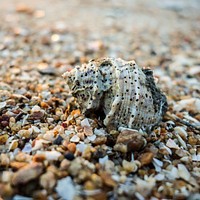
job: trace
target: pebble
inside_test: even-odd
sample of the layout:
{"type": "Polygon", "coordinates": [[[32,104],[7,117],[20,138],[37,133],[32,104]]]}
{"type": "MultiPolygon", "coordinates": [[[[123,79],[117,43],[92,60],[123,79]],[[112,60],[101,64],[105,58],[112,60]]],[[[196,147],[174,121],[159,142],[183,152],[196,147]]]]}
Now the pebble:
{"type": "Polygon", "coordinates": [[[9,134],[2,134],[4,135],[0,135],[0,145],[5,144],[7,141],[9,136],[7,135],[9,134]]]}
{"type": "Polygon", "coordinates": [[[53,144],[60,145],[62,143],[63,139],[63,137],[59,135],[58,136],[53,142],[53,144]]]}
{"type": "Polygon", "coordinates": [[[67,146],[68,150],[72,153],[75,153],[76,149],[76,144],[74,143],[69,143],[67,146]]]}
{"type": "Polygon", "coordinates": [[[104,171],[100,172],[100,174],[99,174],[104,184],[108,186],[114,188],[112,187],[116,187],[117,184],[116,183],[112,178],[111,175],[106,172],[102,172],[104,171]]]}
{"type": "Polygon", "coordinates": [[[180,147],[176,144],[174,140],[170,139],[169,138],[166,144],[166,146],[168,146],[170,148],[175,149],[179,149],[180,147]]]}
{"type": "Polygon", "coordinates": [[[71,161],[75,159],[75,157],[73,153],[69,152],[64,155],[64,156],[67,160],[71,161]]]}
{"type": "Polygon", "coordinates": [[[186,132],[185,127],[177,126],[174,128],[175,132],[176,132],[184,139],[186,140],[188,136],[188,133],[186,132]]]}
{"type": "Polygon", "coordinates": [[[83,131],[86,136],[92,136],[93,135],[93,131],[92,127],[88,126],[84,126],[83,131]]]}
{"type": "Polygon", "coordinates": [[[32,134],[31,130],[27,129],[29,130],[22,130],[18,131],[18,135],[20,138],[24,138],[22,137],[26,138],[30,138],[31,134],[32,134]]]}
{"type": "Polygon", "coordinates": [[[9,146],[9,151],[15,150],[18,146],[18,140],[13,140],[9,146]]]}
{"type": "Polygon", "coordinates": [[[138,158],[138,159],[141,163],[142,166],[147,165],[151,163],[153,161],[154,155],[152,152],[145,152],[147,153],[142,153],[138,158]]]}
{"type": "Polygon", "coordinates": [[[146,145],[146,141],[144,137],[137,131],[136,131],[125,130],[121,132],[117,138],[116,145],[115,144],[114,149],[117,151],[121,151],[122,153],[138,151],[142,149],[146,145]]]}
{"type": "Polygon", "coordinates": [[[84,185],[84,189],[87,190],[92,190],[96,189],[96,188],[95,184],[91,181],[89,181],[89,180],[85,182],[84,185]]]}
{"type": "Polygon", "coordinates": [[[5,100],[4,102],[0,102],[0,109],[4,108],[6,105],[7,104],[5,100]]]}
{"type": "Polygon", "coordinates": [[[13,174],[13,172],[11,171],[3,171],[1,178],[1,181],[5,183],[9,183],[11,181],[13,174]]]}
{"type": "Polygon", "coordinates": [[[186,165],[180,164],[178,164],[178,175],[183,179],[187,181],[189,181],[191,176],[189,172],[185,166],[186,165]]]}
{"type": "Polygon", "coordinates": [[[80,139],[77,135],[74,135],[70,140],[70,142],[74,142],[77,143],[81,140],[80,139]]]}
{"type": "Polygon", "coordinates": [[[12,168],[16,170],[17,170],[27,165],[27,163],[26,162],[22,162],[12,161],[10,164],[11,168],[12,168]]]}
{"type": "Polygon", "coordinates": [[[27,183],[32,180],[38,178],[38,176],[42,173],[43,169],[43,165],[41,163],[37,163],[33,162],[33,163],[28,164],[25,166],[21,168],[16,172],[14,174],[12,178],[12,183],[15,187],[16,186],[20,184],[24,184],[27,183]]]}
{"type": "Polygon", "coordinates": [[[96,187],[102,187],[102,180],[100,176],[94,173],[91,175],[91,179],[93,183],[94,183],[96,187]]]}
{"type": "Polygon", "coordinates": [[[81,126],[83,127],[87,126],[85,127],[90,127],[89,120],[86,118],[81,121],[81,126]]]}
{"type": "Polygon", "coordinates": [[[177,103],[174,107],[174,110],[178,112],[179,112],[183,109],[186,109],[187,111],[200,112],[200,99],[198,98],[190,98],[188,99],[184,99],[178,102],[177,103]]]}
{"type": "Polygon", "coordinates": [[[0,156],[0,166],[7,167],[9,165],[10,161],[10,160],[7,154],[1,153],[0,156]]]}
{"type": "Polygon", "coordinates": [[[51,161],[55,160],[56,162],[62,154],[60,152],[52,150],[52,151],[37,152],[37,154],[41,154],[40,153],[45,155],[46,159],[46,160],[51,161]]]}
{"type": "Polygon", "coordinates": [[[122,164],[123,168],[127,173],[136,172],[138,168],[136,164],[134,162],[130,162],[125,160],[123,160],[122,164]]]}
{"type": "Polygon", "coordinates": [[[95,141],[96,137],[96,135],[90,135],[92,136],[88,136],[87,139],[92,142],[95,141]]]}
{"type": "Polygon", "coordinates": [[[56,178],[54,174],[55,173],[50,172],[52,171],[47,171],[47,172],[41,175],[40,180],[40,184],[44,189],[49,190],[53,189],[56,184],[56,178]]]}
{"type": "Polygon", "coordinates": [[[73,176],[77,176],[79,172],[82,168],[82,166],[79,160],[80,159],[74,159],[73,162],[72,161],[68,169],[69,173],[73,176]]]}

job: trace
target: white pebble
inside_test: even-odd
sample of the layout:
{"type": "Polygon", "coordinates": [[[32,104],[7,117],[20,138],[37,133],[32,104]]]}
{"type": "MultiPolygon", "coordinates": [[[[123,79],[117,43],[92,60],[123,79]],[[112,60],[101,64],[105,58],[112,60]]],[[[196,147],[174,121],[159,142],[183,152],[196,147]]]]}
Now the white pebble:
{"type": "Polygon", "coordinates": [[[70,140],[70,142],[75,142],[76,143],[80,141],[80,138],[76,135],[74,135],[70,140]]]}
{"type": "Polygon", "coordinates": [[[0,109],[5,107],[6,106],[6,102],[4,101],[5,102],[0,102],[0,109]]]}
{"type": "Polygon", "coordinates": [[[168,146],[170,148],[179,149],[179,146],[173,141],[175,140],[170,139],[169,138],[166,144],[166,146],[168,146]]]}
{"type": "Polygon", "coordinates": [[[185,99],[178,102],[177,103],[174,107],[174,110],[179,112],[180,111],[183,109],[189,110],[193,110],[197,112],[200,112],[200,99],[196,98],[191,98],[189,99],[185,99]]]}
{"type": "Polygon", "coordinates": [[[190,174],[186,167],[184,167],[186,166],[182,164],[178,164],[178,175],[183,179],[187,181],[191,180],[190,179],[190,174]]]}
{"type": "Polygon", "coordinates": [[[89,136],[86,138],[92,142],[96,139],[96,135],[91,135],[93,136],[89,136]]]}
{"type": "Polygon", "coordinates": [[[99,158],[99,163],[103,165],[104,165],[107,160],[108,160],[108,156],[107,155],[102,158],[99,158]]]}
{"type": "Polygon", "coordinates": [[[86,118],[81,121],[81,125],[82,127],[86,126],[90,126],[89,122],[87,118],[86,118]]]}
{"type": "Polygon", "coordinates": [[[41,111],[41,108],[37,105],[33,106],[33,108],[31,110],[32,112],[36,112],[41,111]]]}

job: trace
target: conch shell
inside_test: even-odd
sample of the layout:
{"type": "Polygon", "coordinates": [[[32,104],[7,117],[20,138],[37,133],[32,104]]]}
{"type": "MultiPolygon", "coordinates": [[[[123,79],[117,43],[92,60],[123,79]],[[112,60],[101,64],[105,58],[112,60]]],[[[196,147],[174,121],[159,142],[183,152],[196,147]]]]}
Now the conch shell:
{"type": "Polygon", "coordinates": [[[104,58],[100,59],[92,60],[87,64],[84,64],[76,67],[69,72],[64,73],[63,76],[66,80],[72,92],[72,94],[77,100],[83,112],[86,116],[94,113],[102,118],[103,118],[103,123],[106,127],[111,126],[115,128],[125,127],[123,128],[150,130],[157,125],[158,125],[167,109],[167,102],[166,98],[155,85],[152,71],[148,69],[142,69],[133,61],[125,61],[119,58],[104,58]]]}

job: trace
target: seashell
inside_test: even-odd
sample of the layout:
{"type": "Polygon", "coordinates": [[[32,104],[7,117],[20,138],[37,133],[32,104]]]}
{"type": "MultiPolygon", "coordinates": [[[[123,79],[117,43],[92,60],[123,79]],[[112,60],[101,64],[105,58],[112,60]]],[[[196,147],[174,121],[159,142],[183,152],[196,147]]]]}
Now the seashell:
{"type": "Polygon", "coordinates": [[[104,126],[118,128],[122,127],[136,129],[150,130],[160,122],[167,109],[167,103],[166,98],[155,85],[153,73],[150,69],[142,69],[133,61],[125,61],[119,58],[103,58],[101,59],[91,60],[88,64],[84,64],[76,67],[70,71],[63,74],[63,76],[66,80],[68,85],[81,108],[83,112],[86,116],[92,116],[93,113],[103,119],[104,126]]]}

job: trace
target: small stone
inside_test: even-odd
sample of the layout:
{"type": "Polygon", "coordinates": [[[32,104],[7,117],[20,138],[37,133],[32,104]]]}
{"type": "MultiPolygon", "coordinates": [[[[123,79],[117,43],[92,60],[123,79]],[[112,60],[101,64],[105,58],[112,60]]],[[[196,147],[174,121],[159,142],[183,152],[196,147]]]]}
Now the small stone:
{"type": "Polygon", "coordinates": [[[123,160],[122,165],[124,169],[127,173],[136,172],[138,168],[136,164],[133,162],[129,162],[125,160],[123,160]]]}
{"type": "Polygon", "coordinates": [[[5,144],[8,138],[8,134],[2,134],[4,135],[0,135],[0,145],[5,144]]]}
{"type": "Polygon", "coordinates": [[[68,150],[73,153],[75,153],[76,149],[76,144],[74,143],[69,143],[67,146],[68,150]]]}
{"type": "Polygon", "coordinates": [[[34,106],[33,107],[31,110],[32,113],[41,111],[41,110],[40,106],[36,105],[34,106]]]}
{"type": "Polygon", "coordinates": [[[15,160],[19,162],[30,162],[31,158],[31,156],[25,153],[21,152],[20,152],[15,156],[15,160]]]}
{"type": "Polygon", "coordinates": [[[69,140],[72,142],[78,143],[80,140],[80,138],[76,135],[75,135],[69,140]]]}
{"type": "Polygon", "coordinates": [[[91,181],[86,181],[84,185],[84,189],[87,190],[92,190],[96,189],[95,184],[91,181]]]}
{"type": "Polygon", "coordinates": [[[102,185],[102,180],[100,176],[96,174],[92,174],[91,177],[92,182],[97,186],[95,187],[101,187],[102,185]]]}
{"type": "Polygon", "coordinates": [[[69,169],[68,168],[70,165],[70,161],[66,159],[65,159],[61,162],[60,167],[60,169],[65,171],[69,169]]]}
{"type": "Polygon", "coordinates": [[[18,140],[13,140],[9,146],[9,151],[11,151],[17,148],[18,146],[18,140]]]}
{"type": "Polygon", "coordinates": [[[7,104],[5,100],[4,102],[0,102],[0,109],[4,108],[6,105],[7,104]]]}
{"type": "Polygon", "coordinates": [[[10,160],[7,154],[1,153],[0,156],[0,166],[1,166],[5,167],[9,165],[10,160]]]}
{"type": "Polygon", "coordinates": [[[48,171],[40,177],[40,184],[44,189],[49,190],[53,189],[53,188],[56,184],[56,179],[54,173],[50,172],[52,171],[48,171]]]}
{"type": "Polygon", "coordinates": [[[25,137],[23,138],[30,138],[31,132],[30,130],[20,130],[18,133],[19,137],[21,138],[25,137]]]}
{"type": "Polygon", "coordinates": [[[92,142],[95,141],[96,137],[96,135],[90,135],[92,136],[88,136],[87,139],[92,142]]]}
{"type": "Polygon", "coordinates": [[[146,144],[146,141],[144,137],[137,131],[127,130],[123,130],[119,135],[117,139],[116,144],[114,147],[114,148],[116,151],[120,151],[124,153],[129,152],[138,151],[142,149],[146,144]]]}
{"type": "Polygon", "coordinates": [[[34,162],[43,162],[46,158],[45,154],[35,154],[32,159],[34,162]]]}
{"type": "Polygon", "coordinates": [[[75,158],[73,153],[69,152],[64,155],[64,156],[66,159],[71,161],[75,159],[73,158],[75,158]]]}
{"type": "Polygon", "coordinates": [[[190,136],[189,135],[188,142],[190,145],[196,145],[198,143],[198,139],[194,137],[190,136]]]}
{"type": "Polygon", "coordinates": [[[154,155],[152,152],[146,152],[142,154],[138,157],[138,159],[141,163],[142,166],[150,164],[152,162],[154,155]]]}
{"type": "Polygon", "coordinates": [[[16,170],[17,170],[27,165],[29,163],[23,162],[12,161],[10,164],[11,168],[15,169],[16,170]]]}
{"type": "Polygon", "coordinates": [[[175,141],[171,139],[167,139],[169,140],[167,141],[166,146],[170,147],[168,148],[179,149],[179,147],[175,142],[175,141]]]}
{"type": "Polygon", "coordinates": [[[62,136],[58,135],[58,136],[53,142],[53,144],[60,145],[61,144],[63,140],[62,136]]]}
{"type": "Polygon", "coordinates": [[[31,180],[35,179],[42,173],[43,169],[43,165],[40,163],[33,163],[35,162],[28,164],[25,166],[21,168],[20,169],[20,170],[14,173],[12,180],[12,184],[15,186],[20,184],[24,184],[29,182],[31,180]]]}
{"type": "Polygon", "coordinates": [[[84,126],[83,131],[86,136],[92,136],[93,135],[93,131],[92,127],[88,126],[84,126]]]}
{"type": "Polygon", "coordinates": [[[49,130],[51,131],[47,131],[43,136],[43,140],[44,139],[48,141],[52,141],[51,142],[55,141],[55,135],[53,130],[49,130]]]}
{"type": "Polygon", "coordinates": [[[110,187],[115,187],[117,185],[115,181],[112,179],[111,175],[106,172],[102,172],[104,171],[100,172],[100,174],[99,174],[104,184],[110,187]]]}
{"type": "Polygon", "coordinates": [[[190,98],[188,99],[184,99],[180,101],[177,102],[174,107],[174,110],[179,112],[180,111],[183,109],[186,109],[188,111],[193,111],[194,113],[199,112],[200,112],[200,99],[198,98],[190,98]]]}
{"type": "Polygon", "coordinates": [[[107,137],[103,135],[101,136],[97,136],[96,138],[92,143],[95,145],[101,145],[106,143],[107,139],[107,137]]]}
{"type": "Polygon", "coordinates": [[[1,196],[4,197],[10,197],[14,195],[14,191],[13,188],[12,188],[10,183],[7,184],[3,183],[4,184],[0,183],[0,200],[8,199],[6,198],[1,198],[1,196]]]}
{"type": "Polygon", "coordinates": [[[81,122],[81,126],[83,127],[88,126],[89,127],[90,126],[89,122],[87,118],[83,119],[81,122]]]}
{"type": "Polygon", "coordinates": [[[88,145],[84,150],[82,154],[82,157],[88,160],[90,160],[91,156],[91,146],[88,145]]]}
{"type": "Polygon", "coordinates": [[[57,151],[54,150],[50,151],[46,151],[41,153],[44,154],[47,160],[49,161],[53,161],[53,160],[57,161],[61,155],[61,153],[57,151]]]}
{"type": "Polygon", "coordinates": [[[11,171],[3,171],[1,179],[2,182],[7,183],[11,181],[13,174],[13,172],[11,171]]]}
{"type": "Polygon", "coordinates": [[[185,166],[186,165],[180,164],[178,164],[178,175],[183,179],[187,181],[189,181],[191,176],[189,172],[185,166]]]}
{"type": "Polygon", "coordinates": [[[74,159],[71,163],[68,169],[69,173],[73,176],[77,176],[80,171],[82,168],[82,166],[80,162],[79,163],[79,159],[74,159]]]}

